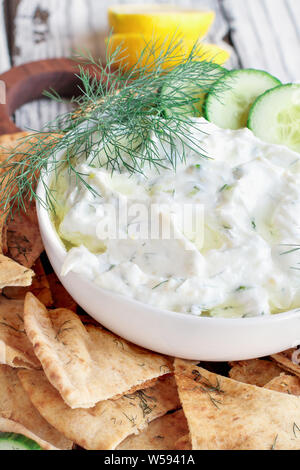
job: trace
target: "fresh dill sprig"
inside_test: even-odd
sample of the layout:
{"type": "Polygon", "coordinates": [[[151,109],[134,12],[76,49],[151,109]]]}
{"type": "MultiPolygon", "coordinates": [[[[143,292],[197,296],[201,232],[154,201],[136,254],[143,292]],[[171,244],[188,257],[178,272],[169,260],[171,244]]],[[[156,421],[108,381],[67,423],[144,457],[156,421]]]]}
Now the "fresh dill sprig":
{"type": "MultiPolygon", "coordinates": [[[[188,99],[192,104],[198,99],[194,92],[188,93],[188,86],[193,83],[193,89],[207,93],[212,83],[220,76],[220,67],[210,61],[201,61],[201,47],[196,43],[189,55],[182,53],[182,40],[175,37],[164,42],[154,40],[146,45],[134,66],[128,68],[121,46],[112,53],[109,40],[104,64],[87,53],[77,56],[81,63],[78,75],[81,83],[79,87],[81,95],[72,99],[73,104],[79,109],[59,116],[52,122],[47,124],[42,131],[31,134],[20,140],[15,148],[0,165],[0,212],[10,215],[16,210],[25,210],[25,200],[37,200],[48,210],[55,210],[55,192],[48,182],[50,172],[57,178],[62,169],[67,169],[67,173],[75,179],[75,184],[81,184],[94,194],[95,190],[81,172],[76,167],[77,159],[88,160],[89,166],[102,167],[112,172],[144,173],[146,165],[155,168],[158,172],[162,168],[176,169],[177,162],[186,162],[187,149],[194,149],[203,157],[207,157],[198,140],[193,134],[195,123],[193,119],[180,111],[180,107],[187,104],[188,99]],[[39,180],[45,189],[45,200],[40,200],[36,189],[39,180]],[[172,88],[171,96],[161,96],[160,91],[165,84],[172,88]],[[171,110],[171,117],[166,118],[163,111],[167,108],[171,110]]],[[[54,90],[45,92],[45,95],[57,101],[63,100],[54,90]]]]}

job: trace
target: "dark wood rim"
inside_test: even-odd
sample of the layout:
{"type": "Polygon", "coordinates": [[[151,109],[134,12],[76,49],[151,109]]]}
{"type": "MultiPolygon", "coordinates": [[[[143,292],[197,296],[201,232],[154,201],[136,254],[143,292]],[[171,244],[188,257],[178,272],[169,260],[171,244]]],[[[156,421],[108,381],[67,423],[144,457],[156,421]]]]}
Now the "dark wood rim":
{"type": "Polygon", "coordinates": [[[0,135],[14,133],[20,131],[11,118],[14,112],[20,107],[26,103],[36,100],[42,97],[43,92],[51,87],[56,90],[59,94],[65,98],[70,98],[73,96],[78,96],[80,80],[75,75],[78,69],[78,65],[71,60],[66,58],[60,58],[56,59],[50,59],[33,62],[12,68],[4,74],[0,75],[0,79],[5,83],[6,89],[6,104],[0,104],[0,135]]]}

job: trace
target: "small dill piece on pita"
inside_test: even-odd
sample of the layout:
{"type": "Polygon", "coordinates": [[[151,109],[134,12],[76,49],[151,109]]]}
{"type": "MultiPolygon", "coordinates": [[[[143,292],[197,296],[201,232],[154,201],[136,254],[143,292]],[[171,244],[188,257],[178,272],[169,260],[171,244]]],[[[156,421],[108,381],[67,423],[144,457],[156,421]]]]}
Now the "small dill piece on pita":
{"type": "Polygon", "coordinates": [[[219,394],[223,394],[224,392],[221,388],[220,383],[218,378],[216,378],[216,385],[214,385],[197,370],[196,369],[192,371],[192,373],[194,377],[194,381],[200,384],[201,384],[200,388],[203,392],[207,393],[210,399],[210,400],[215,407],[219,409],[219,405],[222,405],[223,403],[212,396],[212,393],[215,392],[219,394]]]}
{"type": "Polygon", "coordinates": [[[129,416],[124,412],[122,412],[122,413],[131,424],[132,422],[132,426],[134,427],[136,426],[136,422],[137,416],[133,417],[135,416],[129,416]]]}
{"type": "Polygon", "coordinates": [[[5,326],[5,327],[9,328],[14,331],[21,334],[26,334],[25,331],[26,330],[20,330],[9,324],[1,321],[0,324],[1,325],[5,326]]]}
{"type": "Polygon", "coordinates": [[[150,414],[151,414],[153,410],[156,406],[156,399],[148,395],[142,390],[139,391],[137,391],[137,395],[140,401],[139,405],[141,408],[143,413],[143,417],[145,417],[150,414]],[[152,402],[153,406],[152,407],[149,405],[149,401],[152,402]]]}
{"type": "MultiPolygon", "coordinates": [[[[189,100],[196,103],[199,98],[182,93],[182,87],[193,83],[199,92],[209,92],[212,83],[220,77],[220,68],[211,61],[201,60],[203,53],[197,41],[188,56],[183,52],[182,39],[175,37],[170,41],[166,42],[158,54],[156,41],[146,44],[135,65],[129,68],[118,58],[123,51],[119,47],[113,53],[107,45],[105,64],[85,53],[75,59],[81,62],[78,75],[81,82],[79,88],[82,93],[79,97],[73,99],[73,103],[79,109],[57,117],[53,122],[47,124],[42,131],[22,137],[14,150],[8,152],[7,157],[0,165],[0,186],[2,190],[0,198],[0,208],[3,214],[12,215],[16,209],[24,210],[26,199],[37,200],[50,211],[55,210],[56,195],[48,181],[49,172],[58,177],[61,169],[67,169],[69,176],[73,176],[77,184],[82,183],[93,195],[96,191],[76,168],[75,162],[77,158],[89,159],[89,165],[97,167],[103,167],[113,172],[123,172],[144,174],[145,168],[150,166],[158,171],[163,168],[176,169],[178,162],[185,162],[188,149],[196,150],[200,157],[208,158],[193,130],[197,127],[192,117],[185,114],[179,109],[189,100]],[[40,180],[46,192],[45,200],[40,199],[35,189],[40,180]],[[165,84],[172,89],[172,94],[163,97],[159,92],[165,84]],[[171,117],[166,117],[163,111],[167,108],[171,110],[171,117]]],[[[49,91],[44,94],[57,101],[63,100],[55,91],[49,91]]]]}
{"type": "Polygon", "coordinates": [[[147,415],[148,415],[152,413],[156,406],[156,401],[155,397],[150,396],[146,394],[144,390],[139,390],[134,393],[124,395],[124,397],[129,399],[130,400],[137,400],[138,404],[142,411],[144,419],[147,415]],[[152,408],[149,403],[150,401],[152,406],[152,404],[153,404],[152,408]]]}
{"type": "Polygon", "coordinates": [[[275,437],[274,441],[271,447],[271,450],[275,450],[278,438],[278,433],[275,437]]]}
{"type": "Polygon", "coordinates": [[[293,426],[293,433],[296,438],[298,438],[300,434],[300,428],[294,421],[293,426]]]}
{"type": "Polygon", "coordinates": [[[68,320],[64,322],[60,327],[55,337],[55,340],[56,338],[59,342],[59,336],[65,332],[67,331],[71,331],[73,328],[71,327],[67,327],[66,329],[65,325],[73,323],[70,321],[72,320],[68,320]]]}

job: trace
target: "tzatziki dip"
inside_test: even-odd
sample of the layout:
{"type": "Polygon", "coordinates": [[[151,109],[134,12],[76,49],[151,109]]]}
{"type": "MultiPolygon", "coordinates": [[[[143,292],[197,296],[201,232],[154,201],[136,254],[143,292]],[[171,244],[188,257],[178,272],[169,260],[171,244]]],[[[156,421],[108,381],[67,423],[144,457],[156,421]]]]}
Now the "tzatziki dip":
{"type": "MultiPolygon", "coordinates": [[[[166,164],[158,172],[156,168],[146,167],[144,174],[112,171],[104,166],[99,168],[89,164],[89,155],[76,161],[76,170],[94,191],[63,171],[56,182],[57,200],[55,223],[57,231],[67,250],[62,274],[66,275],[72,270],[101,287],[163,309],[195,315],[232,318],[270,315],[300,307],[300,252],[296,249],[300,239],[300,159],[298,154],[282,146],[265,143],[256,138],[248,128],[235,131],[220,129],[201,118],[195,118],[192,132],[210,158],[202,158],[195,149],[188,149],[186,162],[179,162],[175,170],[166,164]],[[171,221],[176,236],[167,240],[163,237],[145,238],[137,236],[146,219],[143,211],[129,213],[134,204],[148,208],[152,206],[169,208],[173,215],[171,221]],[[185,205],[198,205],[203,208],[203,240],[184,231],[175,217],[185,205]],[[107,206],[117,209],[127,207],[129,217],[119,217],[119,237],[103,237],[103,222],[110,224],[109,215],[102,209],[107,206]]],[[[169,218],[168,210],[161,209],[160,216],[169,218]]]]}

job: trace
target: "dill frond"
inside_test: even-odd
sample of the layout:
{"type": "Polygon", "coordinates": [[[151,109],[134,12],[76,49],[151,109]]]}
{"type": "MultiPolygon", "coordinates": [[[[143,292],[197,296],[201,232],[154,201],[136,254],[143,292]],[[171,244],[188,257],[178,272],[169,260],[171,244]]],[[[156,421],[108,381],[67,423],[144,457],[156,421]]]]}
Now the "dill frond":
{"type": "MultiPolygon", "coordinates": [[[[79,70],[81,96],[71,99],[77,110],[59,116],[52,122],[47,124],[43,130],[29,135],[19,141],[17,146],[0,165],[0,210],[8,216],[12,215],[14,210],[25,210],[25,199],[36,200],[48,210],[55,211],[55,192],[49,184],[49,172],[57,178],[62,169],[67,169],[67,173],[75,179],[75,184],[82,184],[95,195],[95,190],[76,168],[76,159],[89,160],[89,165],[104,168],[112,172],[144,173],[146,166],[154,168],[159,172],[161,168],[169,168],[175,170],[178,162],[186,162],[187,149],[195,149],[203,158],[207,156],[192,131],[195,126],[195,120],[179,111],[181,106],[189,100],[192,104],[197,98],[192,92],[189,94],[185,85],[193,84],[193,88],[206,93],[221,71],[213,62],[201,61],[201,47],[196,43],[189,55],[180,55],[182,40],[175,37],[163,43],[154,41],[147,43],[135,65],[128,69],[122,53],[122,62],[119,59],[121,48],[112,52],[108,43],[105,63],[95,59],[88,53],[80,53],[77,58],[81,63],[79,70]],[[39,180],[45,189],[45,200],[40,200],[36,190],[39,180]],[[173,91],[169,96],[161,96],[160,91],[166,83],[173,91]],[[166,107],[171,110],[171,117],[167,118],[164,114],[166,107]]],[[[48,90],[45,95],[57,101],[63,100],[54,90],[48,90]]]]}

